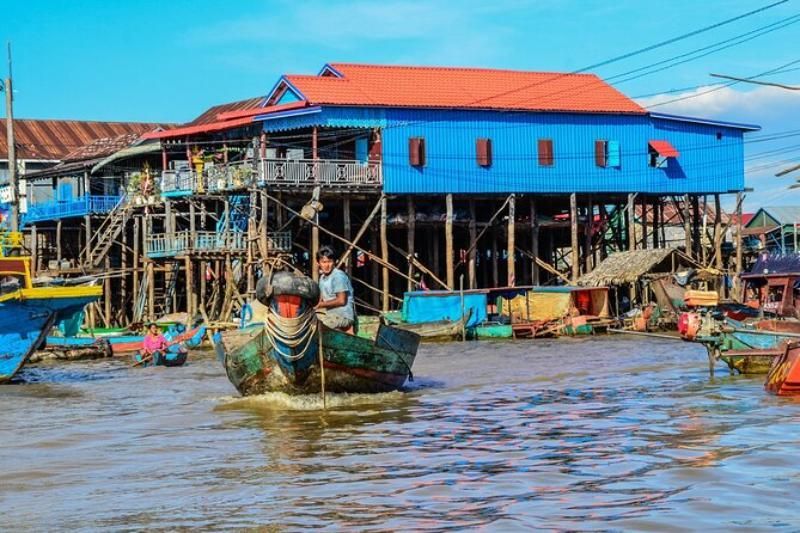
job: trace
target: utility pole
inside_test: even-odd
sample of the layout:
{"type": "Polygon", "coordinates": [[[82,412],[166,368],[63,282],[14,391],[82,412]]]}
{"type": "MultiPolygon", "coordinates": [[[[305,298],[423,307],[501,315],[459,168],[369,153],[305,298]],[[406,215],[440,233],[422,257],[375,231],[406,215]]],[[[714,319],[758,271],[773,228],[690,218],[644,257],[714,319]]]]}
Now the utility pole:
{"type": "Polygon", "coordinates": [[[15,232],[19,230],[19,211],[17,173],[17,164],[16,160],[13,117],[13,97],[12,74],[11,44],[9,41],[7,45],[8,61],[8,76],[5,81],[4,89],[6,94],[6,124],[7,130],[8,152],[9,186],[11,190],[11,214],[10,229],[15,232]]]}

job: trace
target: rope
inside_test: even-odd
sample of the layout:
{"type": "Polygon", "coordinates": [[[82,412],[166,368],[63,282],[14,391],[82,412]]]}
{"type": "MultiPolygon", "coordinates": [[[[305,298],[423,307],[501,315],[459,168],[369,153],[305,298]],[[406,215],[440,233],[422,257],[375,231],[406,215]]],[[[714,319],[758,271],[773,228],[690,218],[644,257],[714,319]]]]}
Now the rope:
{"type": "Polygon", "coordinates": [[[267,313],[265,327],[265,332],[275,351],[287,361],[292,362],[302,359],[306,354],[312,344],[308,340],[317,332],[318,326],[316,315],[314,308],[310,307],[296,318],[288,318],[280,316],[269,307],[267,313]],[[305,347],[298,353],[294,355],[282,351],[278,344],[284,345],[292,349],[305,343],[305,347]]]}

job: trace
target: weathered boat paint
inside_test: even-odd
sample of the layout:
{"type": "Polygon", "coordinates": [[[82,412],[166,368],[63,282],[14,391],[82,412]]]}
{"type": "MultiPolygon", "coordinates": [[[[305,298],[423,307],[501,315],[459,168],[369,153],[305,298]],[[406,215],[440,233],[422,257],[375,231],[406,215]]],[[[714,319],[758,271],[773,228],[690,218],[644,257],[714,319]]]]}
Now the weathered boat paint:
{"type": "Polygon", "coordinates": [[[783,344],[781,354],[775,358],[765,381],[765,389],[771,393],[780,396],[800,396],[800,342],[792,341],[783,344]]]}
{"type": "MultiPolygon", "coordinates": [[[[319,342],[318,335],[322,336],[326,391],[337,393],[369,393],[386,392],[399,389],[411,375],[411,371],[420,339],[418,335],[389,326],[382,325],[375,339],[371,340],[324,327],[320,325],[313,342],[319,342]]],[[[278,361],[282,356],[275,351],[262,325],[253,325],[245,328],[218,333],[213,338],[218,359],[223,362],[230,381],[243,396],[271,392],[284,392],[290,394],[303,394],[320,393],[321,381],[318,356],[302,371],[287,371],[278,361]]]]}

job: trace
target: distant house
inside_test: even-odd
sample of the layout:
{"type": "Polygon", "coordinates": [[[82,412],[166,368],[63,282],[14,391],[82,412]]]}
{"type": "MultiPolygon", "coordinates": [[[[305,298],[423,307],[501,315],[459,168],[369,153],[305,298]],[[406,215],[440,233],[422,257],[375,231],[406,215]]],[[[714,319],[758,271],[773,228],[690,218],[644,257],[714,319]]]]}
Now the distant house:
{"type": "Polygon", "coordinates": [[[800,206],[775,206],[760,208],[745,225],[743,232],[746,247],[751,251],[767,251],[773,253],[792,253],[800,249],[800,227],[800,206]]]}

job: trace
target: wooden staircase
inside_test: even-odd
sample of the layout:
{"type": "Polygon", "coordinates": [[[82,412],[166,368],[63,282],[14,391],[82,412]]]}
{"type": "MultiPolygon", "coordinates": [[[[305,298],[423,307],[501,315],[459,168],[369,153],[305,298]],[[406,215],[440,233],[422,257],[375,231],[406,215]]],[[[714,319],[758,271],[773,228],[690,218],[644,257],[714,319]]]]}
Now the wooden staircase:
{"type": "Polygon", "coordinates": [[[91,269],[98,268],[112,246],[123,230],[128,212],[132,208],[124,195],[117,204],[108,214],[96,232],[93,233],[82,253],[84,269],[91,269]]]}

